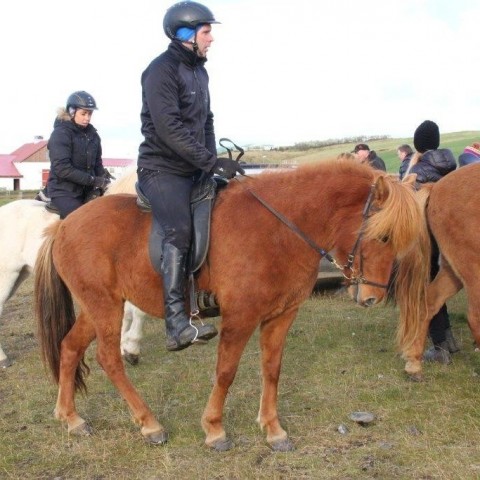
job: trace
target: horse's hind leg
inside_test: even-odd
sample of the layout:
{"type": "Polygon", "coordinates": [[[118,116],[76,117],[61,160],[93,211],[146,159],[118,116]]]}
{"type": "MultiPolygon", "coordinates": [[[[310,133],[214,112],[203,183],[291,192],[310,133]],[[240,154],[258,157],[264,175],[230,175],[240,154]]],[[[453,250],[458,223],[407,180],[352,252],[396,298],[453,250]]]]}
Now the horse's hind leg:
{"type": "Polygon", "coordinates": [[[278,384],[282,358],[287,333],[297,313],[297,307],[293,310],[285,312],[279,317],[269,320],[261,325],[261,335],[260,339],[262,355],[262,363],[263,385],[262,393],[259,412],[257,420],[263,430],[265,428],[267,435],[267,441],[275,451],[292,451],[294,447],[287,434],[280,424],[277,409],[278,384]]]}
{"type": "Polygon", "coordinates": [[[428,329],[432,318],[439,310],[446,301],[457,293],[462,287],[462,283],[458,278],[448,263],[443,261],[440,271],[427,288],[427,312],[425,320],[421,324],[417,337],[409,350],[403,353],[407,363],[405,369],[413,378],[422,378],[421,367],[421,363],[428,333],[428,329]]]}
{"type": "Polygon", "coordinates": [[[56,407],[54,412],[57,419],[67,422],[68,427],[68,431],[75,434],[83,434],[88,435],[92,432],[90,426],[80,417],[76,411],[74,399],[75,391],[75,376],[76,370],[87,348],[95,337],[95,331],[93,325],[87,321],[84,314],[80,313],[77,318],[75,323],[72,328],[62,341],[61,345],[59,379],[59,387],[56,407]]]}
{"type": "Polygon", "coordinates": [[[224,405],[228,390],[235,377],[240,359],[245,347],[255,328],[256,324],[250,321],[237,310],[233,317],[224,312],[222,316],[222,325],[217,355],[216,376],[216,380],[203,414],[201,424],[206,435],[205,444],[209,447],[219,451],[226,451],[233,447],[233,443],[227,438],[222,421],[224,405]],[[229,323],[233,324],[231,327],[229,323]]]}
{"type": "Polygon", "coordinates": [[[114,309],[107,311],[104,304],[103,312],[96,312],[97,322],[97,360],[111,381],[116,387],[127,403],[131,411],[136,422],[141,425],[141,432],[147,442],[154,444],[164,444],[167,440],[167,433],[155,418],[152,412],[133,386],[126,374],[120,351],[121,321],[123,309],[119,309],[115,314],[115,323],[110,322],[113,317],[114,309]]]}

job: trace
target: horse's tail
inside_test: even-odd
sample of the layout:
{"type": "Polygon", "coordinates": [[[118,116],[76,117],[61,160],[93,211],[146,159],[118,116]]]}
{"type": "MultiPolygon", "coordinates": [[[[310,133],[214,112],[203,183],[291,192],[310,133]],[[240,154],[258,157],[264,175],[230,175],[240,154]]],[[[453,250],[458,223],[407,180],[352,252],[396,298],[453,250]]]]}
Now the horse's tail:
{"type": "Polygon", "coordinates": [[[400,351],[405,352],[412,346],[418,335],[421,323],[427,320],[426,290],[430,281],[430,270],[431,242],[426,215],[426,209],[432,184],[425,186],[416,193],[416,199],[419,205],[422,216],[421,225],[417,242],[399,259],[395,282],[395,299],[400,311],[400,319],[397,331],[397,344],[400,351]]]}
{"type": "MultiPolygon", "coordinates": [[[[45,240],[39,251],[35,265],[35,277],[34,300],[36,320],[41,353],[44,363],[50,370],[56,383],[59,383],[61,348],[62,341],[72,327],[75,321],[75,315],[74,306],[71,294],[55,268],[52,255],[52,249],[61,221],[57,221],[45,230],[45,240]]],[[[87,392],[84,378],[89,371],[87,366],[82,359],[77,368],[75,375],[75,389],[87,392]]]]}

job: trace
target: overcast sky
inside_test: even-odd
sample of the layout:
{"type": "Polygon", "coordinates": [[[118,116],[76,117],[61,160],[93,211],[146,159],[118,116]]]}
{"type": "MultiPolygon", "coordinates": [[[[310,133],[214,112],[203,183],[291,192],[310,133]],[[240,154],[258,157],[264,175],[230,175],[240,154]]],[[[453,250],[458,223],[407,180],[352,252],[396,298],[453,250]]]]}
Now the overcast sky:
{"type": "MultiPolygon", "coordinates": [[[[480,44],[479,28],[480,0],[289,0],[210,0],[204,2],[222,23],[213,27],[214,41],[207,62],[217,138],[225,136],[242,145],[254,143],[289,145],[304,141],[364,135],[412,136],[417,124],[426,119],[436,120],[442,132],[480,129],[480,44]]],[[[151,60],[163,51],[168,43],[162,28],[163,13],[176,1],[152,0],[80,0],[17,0],[0,2],[0,57],[1,75],[0,153],[9,153],[38,135],[49,138],[57,109],[74,90],[86,90],[94,96],[99,107],[91,121],[102,137],[104,156],[135,158],[140,140],[141,73],[151,60]]]]}

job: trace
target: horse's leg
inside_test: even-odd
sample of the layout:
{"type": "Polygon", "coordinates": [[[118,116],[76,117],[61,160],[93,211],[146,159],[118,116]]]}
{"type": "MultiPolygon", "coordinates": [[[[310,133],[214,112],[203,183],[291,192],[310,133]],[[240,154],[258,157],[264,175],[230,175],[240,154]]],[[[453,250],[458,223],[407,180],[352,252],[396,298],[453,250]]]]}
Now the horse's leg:
{"type": "MultiPolygon", "coordinates": [[[[1,265],[0,270],[0,317],[2,313],[4,306],[7,301],[15,292],[20,285],[29,275],[28,271],[24,266],[19,270],[15,270],[1,265]]],[[[5,353],[0,344],[0,368],[6,368],[12,365],[12,363],[5,353]]]]}
{"type": "Polygon", "coordinates": [[[265,428],[267,435],[267,441],[275,451],[292,451],[294,447],[287,434],[280,424],[278,416],[277,407],[278,384],[280,373],[282,357],[284,347],[287,333],[297,313],[298,309],[296,308],[292,311],[286,311],[280,316],[270,320],[261,325],[261,335],[260,340],[262,355],[262,363],[263,385],[262,393],[259,412],[257,420],[263,430],[265,428]]]}
{"type": "Polygon", "coordinates": [[[0,368],[6,368],[11,366],[12,364],[12,363],[6,355],[3,350],[0,343],[0,368]]]}
{"type": "Polygon", "coordinates": [[[127,301],[124,308],[124,314],[122,326],[121,345],[121,349],[122,355],[126,361],[132,365],[138,364],[140,353],[140,342],[143,336],[143,323],[146,317],[145,313],[127,301]]]}
{"type": "Polygon", "coordinates": [[[222,324],[217,356],[216,373],[216,380],[208,401],[202,416],[201,424],[206,435],[205,444],[218,451],[227,451],[234,445],[227,437],[222,422],[224,405],[228,390],[235,377],[243,350],[256,327],[255,323],[251,322],[246,315],[239,310],[229,317],[225,312],[222,316],[222,324]]]}
{"type": "Polygon", "coordinates": [[[54,413],[56,418],[67,423],[68,431],[74,434],[85,435],[90,435],[92,432],[91,427],[78,414],[76,410],[74,398],[75,392],[75,372],[87,348],[95,337],[94,325],[87,321],[82,311],[78,316],[72,328],[61,342],[59,378],[59,387],[56,406],[54,413]]]}
{"type": "Polygon", "coordinates": [[[113,317],[112,310],[108,311],[104,308],[102,313],[97,312],[97,359],[108,377],[118,390],[128,405],[136,422],[141,425],[141,432],[144,438],[148,443],[155,444],[163,444],[167,442],[168,436],[164,428],[156,419],[147,405],[138,393],[126,375],[125,368],[123,363],[119,346],[120,344],[121,328],[120,324],[123,311],[119,311],[117,316],[118,320],[114,325],[110,321],[113,317]],[[108,323],[102,319],[109,319],[108,323]]]}
{"type": "Polygon", "coordinates": [[[404,352],[404,357],[406,361],[405,371],[416,380],[422,379],[422,358],[428,334],[428,329],[432,318],[446,301],[461,290],[462,284],[447,262],[444,262],[439,272],[435,278],[429,285],[427,289],[426,299],[427,303],[427,313],[425,318],[421,323],[417,337],[411,347],[411,348],[404,352]]]}
{"type": "Polygon", "coordinates": [[[476,351],[478,351],[480,347],[480,298],[478,295],[478,288],[480,288],[480,285],[476,285],[476,288],[470,289],[470,285],[467,291],[467,304],[468,302],[467,316],[469,327],[474,339],[476,347],[476,351]]]}

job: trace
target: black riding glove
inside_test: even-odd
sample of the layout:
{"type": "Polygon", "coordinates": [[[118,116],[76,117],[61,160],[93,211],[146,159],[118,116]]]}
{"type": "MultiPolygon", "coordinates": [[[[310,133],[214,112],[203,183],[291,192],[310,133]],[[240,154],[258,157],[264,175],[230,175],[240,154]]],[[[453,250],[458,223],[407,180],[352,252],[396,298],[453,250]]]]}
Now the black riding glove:
{"type": "Polygon", "coordinates": [[[95,176],[97,177],[93,177],[93,182],[92,186],[95,188],[98,188],[103,189],[110,183],[106,178],[102,176],[103,177],[95,176]]]}
{"type": "Polygon", "coordinates": [[[231,159],[223,158],[217,158],[216,162],[212,170],[212,172],[228,179],[234,178],[237,172],[243,175],[246,172],[240,167],[239,163],[231,159]]]}

